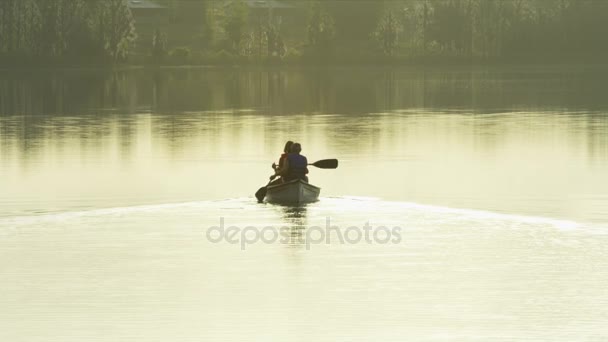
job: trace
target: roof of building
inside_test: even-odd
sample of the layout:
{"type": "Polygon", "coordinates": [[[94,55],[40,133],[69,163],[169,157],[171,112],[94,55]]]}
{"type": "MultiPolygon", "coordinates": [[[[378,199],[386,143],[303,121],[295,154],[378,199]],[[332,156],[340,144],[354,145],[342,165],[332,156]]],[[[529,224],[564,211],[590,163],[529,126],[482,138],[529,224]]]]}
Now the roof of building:
{"type": "Polygon", "coordinates": [[[127,0],[129,8],[134,9],[164,9],[165,7],[158,4],[152,1],[148,0],[127,0]]]}
{"type": "MultiPolygon", "coordinates": [[[[244,0],[244,2],[249,8],[254,9],[265,9],[269,8],[274,9],[291,9],[296,8],[296,6],[277,0],[244,0]]],[[[234,2],[232,1],[228,1],[224,4],[227,6],[234,2]]]]}

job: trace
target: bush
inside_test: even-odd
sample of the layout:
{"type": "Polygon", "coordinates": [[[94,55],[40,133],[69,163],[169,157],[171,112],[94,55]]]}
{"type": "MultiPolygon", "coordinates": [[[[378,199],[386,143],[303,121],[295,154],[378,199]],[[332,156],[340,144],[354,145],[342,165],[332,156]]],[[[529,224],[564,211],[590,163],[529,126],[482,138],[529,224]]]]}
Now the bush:
{"type": "Polygon", "coordinates": [[[212,57],[212,62],[214,62],[220,64],[231,64],[235,62],[236,58],[236,56],[225,50],[220,50],[219,52],[215,53],[212,57]]]}
{"type": "Polygon", "coordinates": [[[179,47],[172,50],[171,50],[169,54],[171,63],[178,64],[187,64],[189,61],[191,54],[191,50],[187,47],[179,47]]]}
{"type": "Polygon", "coordinates": [[[303,55],[301,51],[295,48],[291,47],[287,49],[283,58],[284,63],[297,63],[301,60],[303,55]]]}

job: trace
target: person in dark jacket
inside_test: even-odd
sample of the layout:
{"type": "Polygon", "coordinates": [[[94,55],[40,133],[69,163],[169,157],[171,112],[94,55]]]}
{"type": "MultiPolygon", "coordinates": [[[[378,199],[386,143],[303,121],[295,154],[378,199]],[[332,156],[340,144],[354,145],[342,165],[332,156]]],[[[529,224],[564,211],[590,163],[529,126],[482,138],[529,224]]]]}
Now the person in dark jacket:
{"type": "Polygon", "coordinates": [[[302,149],[300,143],[294,143],[291,148],[291,153],[287,157],[283,166],[284,167],[277,170],[277,174],[282,176],[285,182],[300,179],[308,182],[308,177],[306,176],[309,172],[307,167],[308,165],[307,158],[300,154],[302,149]]]}

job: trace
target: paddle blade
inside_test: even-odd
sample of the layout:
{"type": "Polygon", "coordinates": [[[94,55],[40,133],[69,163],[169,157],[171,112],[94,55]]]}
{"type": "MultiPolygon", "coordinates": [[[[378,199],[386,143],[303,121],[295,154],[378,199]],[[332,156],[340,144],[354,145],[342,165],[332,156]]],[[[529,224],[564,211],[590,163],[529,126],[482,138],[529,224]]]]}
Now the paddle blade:
{"type": "Polygon", "coordinates": [[[259,202],[263,202],[264,198],[266,195],[267,191],[267,187],[261,187],[255,194],[255,196],[259,202]]]}
{"type": "Polygon", "coordinates": [[[311,164],[309,164],[319,168],[326,169],[336,169],[338,166],[338,160],[336,159],[328,159],[324,160],[321,160],[311,164]]]}

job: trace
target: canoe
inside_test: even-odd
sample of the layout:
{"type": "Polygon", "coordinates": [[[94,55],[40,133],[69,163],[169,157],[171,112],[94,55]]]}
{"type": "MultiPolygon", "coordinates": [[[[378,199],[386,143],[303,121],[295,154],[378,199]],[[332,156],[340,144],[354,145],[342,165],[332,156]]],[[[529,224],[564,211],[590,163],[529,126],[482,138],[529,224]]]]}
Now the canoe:
{"type": "Polygon", "coordinates": [[[286,183],[270,186],[267,188],[266,201],[270,203],[289,204],[300,204],[309,203],[317,201],[320,193],[320,188],[312,185],[302,180],[294,180],[286,183]]]}

